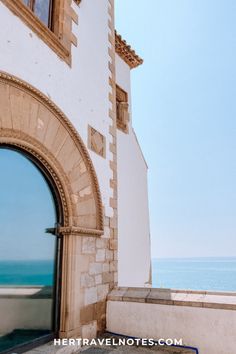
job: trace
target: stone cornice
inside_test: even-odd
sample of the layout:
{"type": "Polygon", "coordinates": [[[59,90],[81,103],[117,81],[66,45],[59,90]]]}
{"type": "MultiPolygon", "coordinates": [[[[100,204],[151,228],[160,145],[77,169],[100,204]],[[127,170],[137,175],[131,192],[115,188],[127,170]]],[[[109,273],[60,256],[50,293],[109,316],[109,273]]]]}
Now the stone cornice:
{"type": "Polygon", "coordinates": [[[59,234],[65,235],[69,235],[84,236],[84,235],[89,236],[99,236],[103,235],[104,231],[102,230],[93,229],[74,227],[75,226],[71,226],[69,227],[59,227],[59,234]]]}
{"type": "Polygon", "coordinates": [[[139,57],[136,53],[131,47],[132,46],[128,45],[126,41],[115,31],[115,49],[117,54],[128,64],[131,69],[137,67],[143,63],[143,59],[139,57]]]}

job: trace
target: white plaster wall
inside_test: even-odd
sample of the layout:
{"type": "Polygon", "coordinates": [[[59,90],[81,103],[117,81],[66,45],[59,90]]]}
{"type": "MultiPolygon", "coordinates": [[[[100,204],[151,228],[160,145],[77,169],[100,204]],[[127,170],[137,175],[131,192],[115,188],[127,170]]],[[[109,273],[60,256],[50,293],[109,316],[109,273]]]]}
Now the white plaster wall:
{"type": "MultiPolygon", "coordinates": [[[[147,167],[130,120],[129,127],[129,135],[117,129],[117,154],[118,176],[118,286],[148,286],[150,279],[150,263],[151,265],[150,246],[149,213],[148,206],[147,175],[147,167]]],[[[131,115],[130,70],[127,64],[116,55],[116,80],[118,85],[128,93],[129,100],[130,118],[131,115]]]]}
{"type": "Polygon", "coordinates": [[[150,275],[150,245],[148,205],[147,178],[147,168],[135,136],[133,130],[131,130],[129,136],[119,131],[117,135],[118,165],[118,257],[118,282],[119,286],[133,286],[140,287],[149,285],[150,275]]]}
{"type": "Polygon", "coordinates": [[[180,306],[127,302],[109,301],[107,305],[107,330],[116,333],[143,338],[164,339],[182,339],[184,345],[194,347],[199,349],[199,354],[231,354],[235,353],[236,315],[236,311],[232,310],[228,310],[180,306]]]}
{"type": "Polygon", "coordinates": [[[91,156],[97,172],[101,189],[106,215],[112,215],[112,210],[109,206],[109,200],[112,195],[109,182],[111,175],[109,164],[110,153],[108,149],[110,140],[109,129],[110,118],[108,116],[109,105],[108,96],[109,89],[108,50],[108,0],[87,0],[81,2],[79,8],[73,1],[73,6],[79,17],[79,25],[73,24],[73,32],[78,38],[78,47],[72,46],[72,68],[59,58],[40,38],[6,7],[0,1],[0,21],[1,25],[0,38],[0,69],[21,78],[34,86],[49,97],[67,116],[75,126],[87,147],[87,128],[89,124],[106,136],[107,158],[103,158],[90,151],[91,156]]]}

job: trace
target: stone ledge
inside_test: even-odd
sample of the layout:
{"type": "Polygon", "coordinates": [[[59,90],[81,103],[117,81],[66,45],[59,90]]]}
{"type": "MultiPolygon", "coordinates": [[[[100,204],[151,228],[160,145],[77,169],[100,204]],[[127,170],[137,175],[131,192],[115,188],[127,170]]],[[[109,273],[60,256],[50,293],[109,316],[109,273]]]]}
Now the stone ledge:
{"type": "Polygon", "coordinates": [[[197,291],[191,290],[160,289],[156,288],[124,288],[120,287],[112,290],[108,295],[108,300],[111,301],[136,302],[145,303],[165,305],[186,306],[191,307],[196,307],[217,309],[232,310],[236,310],[236,292],[197,291]]]}

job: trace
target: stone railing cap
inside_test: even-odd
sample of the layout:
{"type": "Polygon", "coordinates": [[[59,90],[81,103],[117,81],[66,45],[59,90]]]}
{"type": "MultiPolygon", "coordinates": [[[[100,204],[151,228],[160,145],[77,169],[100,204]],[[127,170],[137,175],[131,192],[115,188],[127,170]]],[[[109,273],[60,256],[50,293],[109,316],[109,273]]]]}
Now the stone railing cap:
{"type": "Polygon", "coordinates": [[[217,309],[236,310],[236,292],[227,292],[205,291],[183,290],[166,289],[150,288],[116,288],[111,291],[108,296],[108,301],[115,301],[134,302],[154,304],[184,306],[195,307],[212,308],[217,309]]]}

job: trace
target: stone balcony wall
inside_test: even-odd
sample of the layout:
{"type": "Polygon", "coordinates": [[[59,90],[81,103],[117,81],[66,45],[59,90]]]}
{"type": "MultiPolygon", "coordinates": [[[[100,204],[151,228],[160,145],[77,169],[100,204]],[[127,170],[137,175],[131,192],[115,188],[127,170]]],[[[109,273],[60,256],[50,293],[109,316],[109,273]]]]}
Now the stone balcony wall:
{"type": "Polygon", "coordinates": [[[107,330],[113,333],[143,338],[164,339],[172,338],[177,340],[182,339],[183,345],[197,348],[200,354],[232,354],[236,352],[235,344],[236,322],[236,292],[228,292],[194,291],[181,290],[146,288],[116,288],[108,294],[107,309],[107,330]]]}

